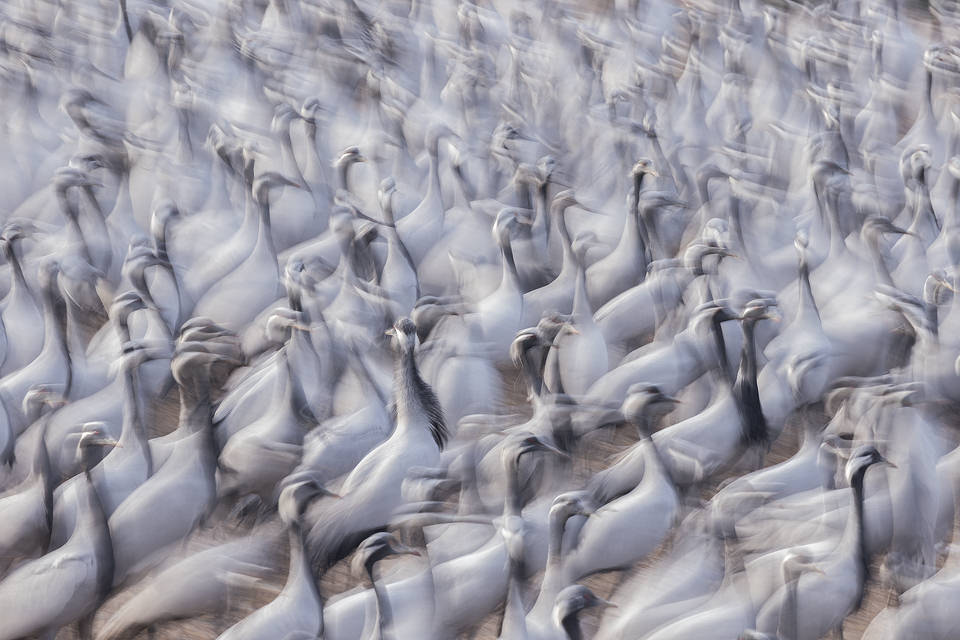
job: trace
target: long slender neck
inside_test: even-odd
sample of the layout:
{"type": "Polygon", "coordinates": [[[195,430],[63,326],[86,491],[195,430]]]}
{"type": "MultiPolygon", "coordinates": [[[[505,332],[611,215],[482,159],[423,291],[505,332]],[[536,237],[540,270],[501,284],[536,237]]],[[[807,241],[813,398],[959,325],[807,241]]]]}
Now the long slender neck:
{"type": "Polygon", "coordinates": [[[922,107],[923,110],[920,117],[923,118],[927,118],[927,122],[931,123],[935,122],[932,104],[933,84],[933,72],[928,68],[925,73],[925,88],[924,101],[922,107]]]}
{"type": "Polygon", "coordinates": [[[573,317],[579,324],[592,321],[593,313],[586,291],[585,276],[585,270],[578,259],[576,266],[577,271],[574,295],[573,308],[573,317]]]}
{"type": "Polygon", "coordinates": [[[578,616],[576,614],[572,614],[562,620],[561,625],[569,640],[582,640],[583,636],[578,616]]]}
{"type": "MultiPolygon", "coordinates": [[[[930,197],[930,191],[926,179],[925,170],[924,175],[919,181],[919,184],[915,198],[914,207],[914,215],[910,226],[909,231],[913,233],[921,233],[924,225],[931,225],[933,233],[940,231],[940,224],[933,209],[930,197]]],[[[932,237],[926,240],[932,240],[932,237]]]]}
{"type": "Polygon", "coordinates": [[[519,461],[514,459],[507,464],[505,479],[506,483],[506,491],[504,505],[504,518],[515,516],[520,518],[522,509],[522,499],[520,494],[520,490],[518,474],[519,461]]]}
{"type": "Polygon", "coordinates": [[[809,267],[805,258],[801,258],[800,263],[798,283],[799,287],[799,294],[801,303],[798,307],[797,314],[797,321],[801,322],[812,314],[816,316],[816,321],[820,323],[820,315],[812,291],[809,278],[809,267]]]}
{"type": "Polygon", "coordinates": [[[191,434],[210,428],[213,408],[209,393],[203,390],[198,393],[181,389],[181,403],[179,415],[178,429],[191,434]]]}
{"type": "Polygon", "coordinates": [[[563,262],[561,271],[574,267],[577,262],[577,258],[573,250],[571,241],[565,218],[565,211],[568,205],[555,205],[552,212],[553,216],[556,221],[558,232],[560,234],[563,250],[563,262]]]}
{"type": "Polygon", "coordinates": [[[634,184],[631,199],[630,209],[626,218],[624,232],[621,242],[626,242],[630,238],[635,238],[639,240],[640,246],[640,251],[639,256],[642,256],[645,262],[648,262],[650,258],[650,241],[640,210],[640,196],[643,182],[646,172],[638,172],[634,177],[634,184]]]}
{"type": "Polygon", "coordinates": [[[422,378],[417,367],[413,348],[405,345],[396,361],[394,373],[394,389],[397,414],[397,434],[403,433],[411,426],[419,427],[421,421],[428,421],[430,431],[438,447],[442,448],[446,437],[446,433],[439,404],[432,390],[422,378]]]}
{"type": "Polygon", "coordinates": [[[120,18],[122,22],[125,34],[126,34],[128,43],[133,41],[133,33],[129,18],[127,6],[127,0],[119,0],[119,4],[120,18]]]}
{"type": "Polygon", "coordinates": [[[537,403],[542,392],[543,382],[538,362],[533,357],[531,353],[532,349],[525,349],[522,354],[521,369],[528,387],[528,395],[532,402],[537,403]]]}
{"type": "Polygon", "coordinates": [[[867,245],[870,250],[871,257],[873,261],[875,269],[875,274],[879,282],[890,286],[894,286],[892,276],[880,249],[879,245],[881,237],[881,233],[874,233],[867,240],[867,245]]]}
{"type": "Polygon", "coordinates": [[[375,574],[376,562],[371,562],[368,568],[368,574],[373,586],[377,608],[378,618],[379,640],[393,640],[394,636],[393,631],[393,620],[392,611],[386,587],[381,581],[376,579],[375,574]]]}
{"type": "Polygon", "coordinates": [[[502,265],[501,288],[508,288],[519,292],[521,290],[518,277],[515,259],[510,241],[508,239],[500,244],[500,248],[502,257],[502,265]]]}
{"type": "Polygon", "coordinates": [[[231,174],[228,168],[229,160],[225,155],[222,155],[218,152],[214,152],[212,156],[210,174],[210,191],[205,202],[204,209],[212,209],[225,207],[230,205],[230,195],[228,187],[230,183],[231,174]]]}
{"type": "MultiPolygon", "coordinates": [[[[645,464],[649,466],[655,477],[669,481],[669,473],[658,448],[651,436],[653,432],[653,419],[645,413],[639,419],[643,423],[637,426],[641,434],[641,446],[645,448],[645,464]]],[[[644,474],[644,481],[648,478],[646,471],[644,474]]]]}
{"type": "Polygon", "coordinates": [[[549,185],[549,181],[545,180],[537,185],[537,194],[535,206],[535,214],[533,222],[531,226],[531,230],[535,235],[544,234],[545,240],[549,240],[550,229],[549,218],[548,191],[549,185]]]}
{"type": "Polygon", "coordinates": [[[428,188],[427,193],[424,200],[429,202],[435,200],[439,202],[441,199],[441,187],[439,177],[439,138],[428,150],[429,163],[428,188]]]}
{"type": "Polygon", "coordinates": [[[287,578],[283,590],[287,592],[299,590],[303,584],[313,585],[313,577],[308,556],[305,552],[305,544],[303,531],[299,523],[293,522],[288,525],[288,535],[290,550],[290,557],[287,578]]]}
{"type": "Polygon", "coordinates": [[[751,445],[766,443],[768,438],[767,424],[761,408],[757,383],[757,364],[754,332],[755,328],[754,320],[747,319],[742,322],[743,340],[743,346],[740,365],[735,386],[742,422],[741,439],[744,444],[751,445]]]}
{"type": "Polygon", "coordinates": [[[545,392],[552,394],[560,394],[565,393],[562,381],[560,365],[560,360],[557,354],[560,347],[560,342],[566,330],[561,328],[554,339],[553,343],[546,352],[544,366],[549,372],[549,377],[546,370],[544,376],[545,380],[552,380],[555,384],[555,388],[551,388],[545,383],[545,392]]]}
{"type": "Polygon", "coordinates": [[[298,179],[298,183],[310,189],[311,185],[306,180],[295,157],[291,135],[291,123],[289,121],[280,133],[281,159],[285,174],[289,175],[293,174],[298,179]]]}
{"type": "Polygon", "coordinates": [[[537,598],[529,614],[533,618],[542,620],[547,619],[554,606],[557,595],[566,584],[563,566],[562,544],[565,525],[572,514],[564,509],[550,511],[548,519],[548,542],[547,563],[537,598]]]}
{"type": "Polygon", "coordinates": [[[814,187],[818,202],[820,206],[822,219],[826,222],[830,235],[830,245],[829,254],[836,257],[844,253],[846,249],[839,219],[839,215],[835,205],[835,198],[828,193],[821,193],[821,189],[815,183],[814,187]]]}
{"type": "Polygon", "coordinates": [[[949,219],[944,226],[952,229],[960,225],[960,200],[960,178],[951,176],[952,182],[951,182],[949,206],[947,208],[949,219]]]}
{"type": "Polygon", "coordinates": [[[96,560],[96,579],[97,591],[101,597],[105,597],[112,585],[114,570],[114,562],[113,547],[106,517],[90,475],[90,466],[86,464],[84,473],[85,479],[81,493],[82,504],[78,512],[78,520],[70,540],[78,536],[82,536],[88,540],[87,544],[92,543],[96,560]]]}
{"type": "MultiPolygon", "coordinates": [[[[53,519],[53,494],[55,486],[52,474],[49,454],[46,444],[47,425],[49,424],[49,415],[38,418],[44,422],[38,436],[36,448],[31,468],[31,472],[41,484],[43,491],[43,505],[47,531],[51,530],[53,519]]],[[[48,540],[44,545],[44,550],[47,551],[48,540]]]]}
{"type": "Polygon", "coordinates": [[[521,560],[510,557],[509,572],[508,593],[498,638],[521,638],[526,636],[525,613],[523,594],[525,587],[524,568],[521,560]]]}
{"type": "MultiPolygon", "coordinates": [[[[42,352],[59,351],[67,360],[68,366],[70,355],[66,345],[67,335],[67,320],[66,315],[61,308],[62,302],[52,289],[57,284],[51,283],[50,287],[44,287],[42,295],[43,301],[44,329],[44,336],[42,352]]],[[[72,367],[67,366],[68,389],[72,367]]]]}
{"type": "MultiPolygon", "coordinates": [[[[93,186],[86,185],[81,188],[84,196],[93,212],[93,216],[89,216],[92,224],[96,227],[101,242],[105,241],[109,238],[107,225],[103,211],[93,191],[93,186]]],[[[93,265],[96,266],[103,266],[101,265],[93,265]]]]}
{"type": "Polygon", "coordinates": [[[785,583],[785,597],[780,610],[778,624],[778,637],[782,640],[796,640],[797,620],[798,611],[797,596],[798,584],[800,576],[795,577],[790,576],[785,583]]]}
{"type": "Polygon", "coordinates": [[[67,348],[73,359],[83,363],[86,359],[86,343],[85,334],[81,320],[81,315],[77,306],[68,301],[65,301],[66,315],[66,323],[65,340],[67,348]]]}
{"type": "Polygon", "coordinates": [[[857,573],[856,577],[858,586],[855,608],[859,608],[863,595],[864,586],[869,573],[868,561],[869,561],[863,524],[863,485],[865,473],[869,466],[864,466],[851,478],[852,502],[844,535],[840,545],[841,549],[853,556],[857,573]]]}
{"type": "Polygon", "coordinates": [[[26,283],[21,264],[16,252],[15,241],[1,243],[6,260],[10,264],[12,272],[12,278],[10,294],[11,299],[21,291],[30,291],[26,283]]]}
{"type": "Polygon", "coordinates": [[[265,194],[262,202],[258,202],[259,208],[259,225],[257,243],[256,247],[264,251],[273,258],[273,263],[278,270],[276,251],[272,236],[270,211],[269,194],[265,194]]]}
{"type": "Polygon", "coordinates": [[[349,178],[349,170],[353,161],[345,160],[339,163],[337,167],[338,173],[339,188],[349,192],[350,191],[349,178]]]}
{"type": "Polygon", "coordinates": [[[144,430],[138,396],[138,365],[134,364],[123,367],[123,405],[122,409],[123,425],[118,444],[125,449],[137,447],[147,460],[147,476],[152,475],[152,461],[147,436],[144,430]]]}
{"type": "Polygon", "coordinates": [[[71,201],[67,192],[62,190],[57,190],[56,193],[60,208],[63,213],[68,225],[74,233],[79,244],[84,257],[88,263],[92,263],[91,255],[82,230],[79,224],[77,208],[71,201]]]}
{"type": "Polygon", "coordinates": [[[730,368],[722,326],[722,319],[715,313],[711,319],[711,332],[716,350],[718,360],[720,364],[722,377],[730,382],[730,368]]]}
{"type": "Polygon", "coordinates": [[[311,187],[315,189],[322,185],[327,185],[329,182],[325,167],[325,163],[321,160],[319,147],[316,139],[319,128],[315,121],[308,120],[304,122],[307,142],[307,155],[305,165],[305,171],[311,183],[311,187]]]}

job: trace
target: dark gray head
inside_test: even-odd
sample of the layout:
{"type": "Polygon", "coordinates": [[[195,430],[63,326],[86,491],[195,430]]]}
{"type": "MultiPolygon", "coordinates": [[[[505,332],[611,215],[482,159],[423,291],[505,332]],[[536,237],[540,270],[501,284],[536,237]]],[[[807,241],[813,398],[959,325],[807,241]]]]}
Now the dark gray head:
{"type": "Polygon", "coordinates": [[[350,146],[343,150],[333,165],[337,167],[342,167],[342,166],[366,161],[366,158],[361,153],[358,147],[354,146],[350,146]]]}
{"type": "Polygon", "coordinates": [[[871,466],[878,463],[884,463],[890,466],[896,466],[885,459],[874,446],[869,444],[857,447],[851,454],[847,462],[845,469],[845,476],[848,484],[854,484],[854,478],[858,476],[862,478],[862,474],[871,466]]]}
{"type": "Polygon", "coordinates": [[[376,532],[360,544],[353,559],[351,568],[355,575],[359,575],[363,572],[370,574],[376,563],[391,555],[420,555],[419,551],[403,544],[392,534],[387,532],[376,532]]]}
{"type": "Polygon", "coordinates": [[[392,328],[387,330],[386,334],[392,336],[395,347],[402,352],[412,352],[416,346],[418,342],[417,328],[414,322],[408,317],[404,317],[395,321],[392,328]]]}
{"type": "Polygon", "coordinates": [[[553,613],[555,622],[561,627],[565,627],[580,612],[587,608],[617,606],[616,604],[598,597],[586,586],[576,584],[564,588],[556,597],[553,613]]]}
{"type": "Polygon", "coordinates": [[[540,336],[535,328],[529,328],[519,332],[511,344],[510,349],[510,357],[515,366],[520,367],[522,366],[524,354],[531,348],[540,344],[540,336]]]}
{"type": "Polygon", "coordinates": [[[281,490],[278,500],[278,512],[282,521],[288,526],[298,522],[309,502],[319,496],[328,496],[339,498],[337,494],[329,491],[310,478],[289,483],[281,490]]]}
{"type": "Polygon", "coordinates": [[[740,316],[742,320],[750,321],[754,322],[763,319],[770,319],[776,321],[780,321],[781,317],[775,300],[763,299],[755,299],[746,304],[740,316]]]}
{"type": "Polygon", "coordinates": [[[637,383],[629,387],[625,398],[621,406],[621,410],[625,420],[640,427],[647,425],[647,420],[669,412],[680,401],[675,398],[664,394],[656,385],[645,383],[637,383]]]}
{"type": "Polygon", "coordinates": [[[81,463],[84,470],[88,471],[95,466],[102,456],[102,448],[118,446],[118,441],[104,434],[102,422],[89,422],[84,424],[81,431],[70,434],[69,438],[77,440],[77,456],[81,463]]]}
{"type": "Polygon", "coordinates": [[[528,435],[526,436],[518,436],[507,443],[504,448],[502,455],[506,457],[510,457],[514,465],[518,465],[521,457],[529,453],[538,452],[550,452],[562,456],[566,456],[566,454],[551,444],[546,442],[534,435],[528,435]]]}
{"type": "Polygon", "coordinates": [[[560,494],[554,499],[549,512],[549,518],[552,522],[557,518],[563,518],[565,521],[575,515],[589,515],[593,510],[586,500],[587,496],[586,492],[576,491],[560,494]]]}

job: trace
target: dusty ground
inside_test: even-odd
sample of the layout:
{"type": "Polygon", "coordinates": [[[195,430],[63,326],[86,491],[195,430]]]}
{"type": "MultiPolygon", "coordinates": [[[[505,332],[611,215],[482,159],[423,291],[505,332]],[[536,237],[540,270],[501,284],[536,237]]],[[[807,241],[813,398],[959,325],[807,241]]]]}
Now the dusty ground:
{"type": "MultiPolygon", "coordinates": [[[[214,638],[220,633],[258,607],[270,601],[282,586],[286,574],[287,552],[283,545],[277,544],[276,574],[255,592],[240,593],[226,613],[206,616],[188,621],[161,625],[153,637],[163,640],[214,638]]],[[[595,435],[590,445],[591,459],[579,463],[576,473],[584,478],[615,454],[635,441],[626,428],[595,435]]],[[[856,640],[876,614],[887,605],[887,591],[873,578],[868,585],[867,594],[861,609],[848,618],[844,626],[844,638],[856,640]]],[[[191,552],[246,534],[250,529],[219,522],[198,533],[187,545],[191,552]]],[[[358,580],[349,572],[349,558],[333,568],[321,581],[321,590],[325,599],[354,587],[358,580]]],[[[764,463],[770,465],[784,460],[795,452],[799,445],[799,423],[793,420],[774,444],[764,463]]],[[[175,391],[155,409],[154,434],[167,433],[175,427],[177,418],[177,402],[175,391]]],[[[596,575],[585,581],[598,595],[609,598],[628,575],[618,571],[596,575]]],[[[95,618],[95,631],[133,593],[128,589],[117,594],[106,602],[95,618]]],[[[500,612],[495,612],[477,630],[462,637],[483,640],[497,638],[500,612]]],[[[511,375],[504,378],[504,390],[511,408],[522,407],[519,380],[511,375]]],[[[582,619],[587,638],[593,637],[599,621],[595,614],[588,612],[582,619]]],[[[63,640],[77,638],[75,628],[61,630],[57,638],[63,640]]],[[[713,489],[708,487],[704,496],[708,498],[713,489]]],[[[145,632],[137,637],[148,637],[145,632]]]]}

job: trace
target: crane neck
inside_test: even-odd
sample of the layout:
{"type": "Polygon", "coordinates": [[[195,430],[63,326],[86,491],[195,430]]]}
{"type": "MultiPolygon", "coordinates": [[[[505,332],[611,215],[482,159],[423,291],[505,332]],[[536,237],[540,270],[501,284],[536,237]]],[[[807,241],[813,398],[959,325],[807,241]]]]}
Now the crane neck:
{"type": "Polygon", "coordinates": [[[442,449],[446,442],[447,432],[441,407],[437,398],[430,386],[422,379],[417,366],[413,348],[403,346],[396,362],[394,373],[394,391],[397,414],[397,435],[423,419],[429,423],[429,430],[438,447],[442,449]]]}
{"type": "Polygon", "coordinates": [[[563,251],[563,263],[561,269],[561,273],[571,268],[575,268],[578,261],[575,252],[573,251],[572,244],[565,217],[565,213],[569,205],[565,204],[553,205],[553,219],[556,221],[557,229],[561,239],[563,251]]]}
{"type": "Polygon", "coordinates": [[[546,350],[545,355],[544,368],[545,366],[544,378],[545,384],[544,391],[550,394],[560,394],[565,393],[562,382],[562,378],[560,366],[560,359],[558,356],[558,350],[560,347],[560,341],[565,330],[561,329],[556,335],[550,348],[546,350]],[[547,384],[547,380],[552,380],[556,383],[556,388],[550,388],[547,384]],[[549,371],[550,376],[547,376],[547,368],[549,371]]]}
{"type": "Polygon", "coordinates": [[[66,351],[71,354],[73,360],[81,362],[86,362],[86,347],[85,349],[86,338],[81,319],[85,314],[81,314],[80,309],[69,301],[65,299],[66,330],[65,337],[66,351]]]}
{"type": "Polygon", "coordinates": [[[867,245],[870,251],[870,255],[874,265],[875,274],[879,282],[891,287],[895,286],[888,266],[879,246],[880,238],[880,234],[874,234],[870,235],[867,239],[867,245]]]}
{"type": "MultiPolygon", "coordinates": [[[[89,185],[82,186],[82,192],[94,214],[88,217],[96,230],[95,238],[99,245],[108,241],[109,237],[109,232],[104,214],[99,201],[93,191],[93,187],[89,185]]],[[[98,252],[104,255],[98,255],[94,258],[99,258],[98,263],[92,262],[90,263],[99,268],[106,274],[109,269],[112,253],[107,243],[107,248],[98,252]]],[[[88,253],[89,251],[89,245],[84,237],[85,244],[88,244],[88,253]]]]}
{"type": "Polygon", "coordinates": [[[312,186],[305,177],[296,158],[293,147],[291,131],[292,122],[288,122],[283,128],[280,133],[281,165],[283,167],[284,175],[290,175],[297,179],[298,183],[306,189],[312,194],[312,186]]]}
{"type": "Polygon", "coordinates": [[[796,634],[798,623],[797,593],[799,580],[801,576],[788,576],[785,585],[785,596],[779,614],[777,633],[780,640],[797,640],[796,634]]]}
{"type": "Polygon", "coordinates": [[[114,575],[114,560],[113,547],[110,532],[104,511],[90,474],[91,464],[84,464],[85,481],[81,483],[82,487],[78,515],[78,520],[73,532],[64,546],[68,545],[75,539],[84,539],[84,545],[93,544],[93,554],[96,559],[96,587],[99,595],[104,598],[111,589],[114,575]]]}
{"type": "Polygon", "coordinates": [[[258,202],[259,214],[259,221],[257,241],[254,250],[260,249],[272,258],[272,263],[277,271],[279,269],[276,252],[272,235],[270,207],[270,195],[268,193],[263,196],[262,202],[258,202]]]}
{"type": "Polygon", "coordinates": [[[741,208],[740,198],[732,192],[729,197],[730,204],[729,217],[729,226],[731,233],[737,245],[737,250],[745,261],[751,263],[751,251],[744,239],[742,223],[741,208]]]}
{"type": "Polygon", "coordinates": [[[541,183],[537,184],[536,191],[536,197],[534,205],[535,212],[533,221],[531,225],[531,232],[535,235],[543,234],[544,238],[548,241],[551,230],[551,225],[549,221],[549,203],[548,199],[549,189],[549,181],[545,180],[541,183]]]}
{"type": "Polygon", "coordinates": [[[528,390],[528,397],[535,405],[538,405],[540,396],[543,390],[543,381],[539,362],[535,359],[531,353],[532,349],[525,349],[521,357],[520,367],[525,379],[528,390]]]}
{"type": "Polygon", "coordinates": [[[22,291],[29,292],[29,288],[26,283],[20,260],[16,250],[16,241],[8,241],[4,242],[0,242],[4,255],[11,268],[12,276],[10,295],[12,300],[22,291]]]}
{"type": "Polygon", "coordinates": [[[230,207],[230,192],[228,187],[232,174],[232,170],[229,164],[229,157],[224,153],[218,151],[212,154],[210,173],[211,179],[210,181],[211,189],[204,203],[204,210],[209,210],[230,207]]]}
{"type": "Polygon", "coordinates": [[[507,288],[512,291],[521,292],[521,287],[519,281],[515,259],[510,240],[509,239],[499,244],[502,258],[502,272],[500,288],[507,288]]]}
{"type": "MultiPolygon", "coordinates": [[[[643,447],[645,463],[652,473],[652,477],[673,486],[668,469],[664,462],[657,445],[651,436],[653,432],[653,419],[645,413],[641,419],[644,424],[638,425],[642,438],[638,446],[643,447]]],[[[647,480],[648,477],[645,471],[643,480],[647,480]]]]}
{"type": "Polygon", "coordinates": [[[960,225],[960,178],[950,176],[951,180],[950,187],[950,194],[947,218],[945,222],[944,226],[948,228],[953,229],[960,225]]]}
{"type": "Polygon", "coordinates": [[[635,175],[629,211],[626,217],[624,231],[619,244],[635,239],[640,243],[638,257],[642,256],[645,262],[649,262],[650,240],[640,208],[640,196],[646,172],[640,172],[635,175]]]}
{"type": "Polygon", "coordinates": [[[569,640],[583,640],[583,635],[578,615],[575,613],[570,615],[569,615],[561,621],[561,626],[566,635],[569,640]]]}
{"type": "Polygon", "coordinates": [[[844,240],[837,209],[835,196],[824,189],[815,183],[813,188],[821,215],[821,219],[824,220],[828,228],[830,236],[830,241],[829,256],[837,257],[846,252],[846,246],[844,240]]]}
{"type": "Polygon", "coordinates": [[[723,333],[723,326],[722,328],[723,318],[718,314],[713,314],[710,324],[711,332],[717,357],[720,367],[720,371],[723,377],[728,383],[732,383],[730,365],[727,353],[725,337],[723,333]]]}
{"type": "Polygon", "coordinates": [[[64,216],[79,245],[84,258],[88,263],[93,264],[90,252],[78,219],[78,208],[66,190],[56,189],[56,195],[60,209],[64,216]]]}
{"type": "Polygon", "coordinates": [[[307,146],[307,151],[304,170],[307,177],[311,185],[312,189],[317,190],[322,185],[326,185],[330,184],[325,164],[321,159],[320,149],[316,139],[319,127],[316,121],[307,120],[304,124],[307,146]]]}
{"type": "Polygon", "coordinates": [[[376,579],[376,561],[370,561],[367,567],[367,572],[372,584],[375,596],[375,600],[377,609],[377,624],[374,628],[374,632],[379,634],[377,636],[378,640],[394,640],[395,636],[393,632],[393,620],[392,609],[386,587],[381,580],[376,579]]]}
{"type": "Polygon", "coordinates": [[[510,556],[509,563],[508,593],[498,638],[521,638],[526,637],[525,607],[523,599],[526,583],[524,576],[524,564],[522,560],[510,556]]]}
{"type": "Polygon", "coordinates": [[[51,283],[50,287],[42,287],[42,302],[44,321],[44,339],[41,354],[57,352],[66,360],[67,385],[65,392],[69,391],[72,368],[70,364],[70,352],[67,347],[68,334],[67,336],[69,310],[70,306],[60,297],[59,293],[54,291],[55,283],[51,283]]]}
{"type": "Polygon", "coordinates": [[[125,449],[132,449],[136,447],[146,457],[147,467],[147,477],[152,476],[152,460],[147,435],[145,431],[142,419],[142,411],[138,395],[139,385],[139,364],[123,366],[123,389],[122,428],[118,444],[125,449]]]}
{"type": "Polygon", "coordinates": [[[853,557],[856,569],[857,591],[857,601],[854,608],[859,608],[863,595],[864,586],[869,574],[869,559],[863,523],[863,509],[864,491],[863,486],[865,474],[869,466],[859,468],[851,479],[850,486],[852,493],[852,503],[843,537],[839,548],[853,557]]]}
{"type": "Polygon", "coordinates": [[[428,188],[424,200],[427,202],[437,202],[442,210],[443,206],[442,201],[442,194],[439,175],[439,137],[428,150],[429,165],[428,172],[428,188]]]}
{"type": "Polygon", "coordinates": [[[815,315],[818,326],[821,320],[818,308],[815,301],[810,282],[809,273],[809,266],[804,256],[800,260],[798,284],[799,288],[799,298],[801,302],[797,310],[796,320],[799,324],[805,322],[808,318],[812,320],[815,315]]]}
{"type": "Polygon", "coordinates": [[[757,361],[755,339],[755,320],[747,319],[742,321],[743,345],[740,364],[734,388],[741,419],[741,442],[746,445],[752,445],[767,444],[769,436],[767,424],[761,407],[757,380],[757,361]]]}
{"type": "Polygon", "coordinates": [[[925,244],[931,242],[941,228],[940,224],[932,205],[927,179],[926,170],[923,171],[914,201],[914,212],[909,231],[924,239],[925,244]]]}
{"type": "Polygon", "coordinates": [[[355,162],[349,160],[338,163],[337,167],[339,188],[351,193],[350,186],[349,175],[350,169],[355,162]]]}
{"type": "Polygon", "coordinates": [[[575,321],[582,326],[582,325],[593,321],[593,313],[586,290],[585,275],[585,270],[581,262],[577,259],[576,266],[576,278],[572,314],[575,321]]]}
{"type": "Polygon", "coordinates": [[[507,464],[505,478],[506,487],[503,518],[506,519],[512,517],[521,517],[522,508],[523,506],[522,502],[521,489],[519,483],[519,461],[514,456],[507,464]]]}
{"type": "Polygon", "coordinates": [[[189,434],[197,433],[211,427],[213,411],[213,405],[207,388],[189,390],[181,387],[181,404],[179,413],[178,430],[182,430],[189,434]]]}

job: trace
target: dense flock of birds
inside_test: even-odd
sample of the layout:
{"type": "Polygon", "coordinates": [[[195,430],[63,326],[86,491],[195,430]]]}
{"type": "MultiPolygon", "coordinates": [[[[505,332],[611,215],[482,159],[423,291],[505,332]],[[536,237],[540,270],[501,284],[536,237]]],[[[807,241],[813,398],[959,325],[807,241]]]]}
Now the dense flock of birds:
{"type": "Polygon", "coordinates": [[[309,640],[502,638],[815,639],[840,631],[873,584],[887,599],[865,638],[960,638],[960,570],[952,545],[960,471],[956,415],[960,398],[960,52],[960,11],[953,2],[741,0],[587,3],[470,0],[7,0],[0,14],[0,250],[0,639],[51,638],[76,624],[81,638],[112,640],[187,628],[182,621],[212,615],[222,639],[309,640]],[[802,444],[772,465],[771,448],[783,435],[802,444]],[[349,583],[325,599],[324,575],[349,583]],[[598,596],[600,572],[615,584],[598,596]],[[160,417],[179,411],[173,431],[160,417]]]}

